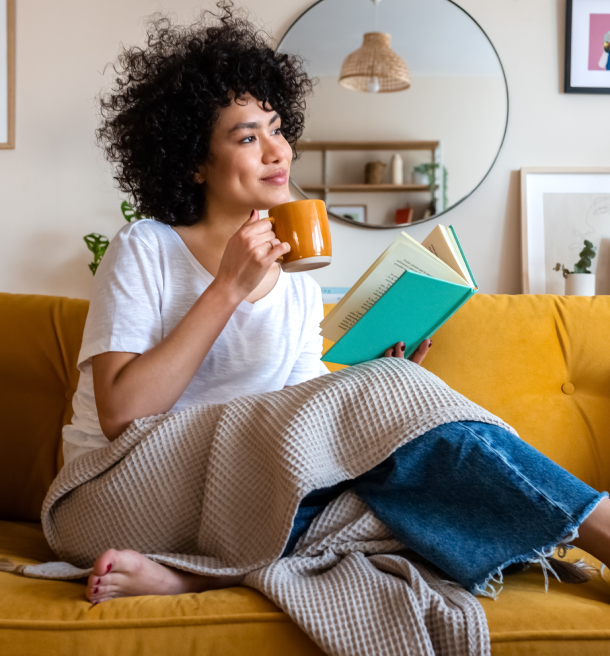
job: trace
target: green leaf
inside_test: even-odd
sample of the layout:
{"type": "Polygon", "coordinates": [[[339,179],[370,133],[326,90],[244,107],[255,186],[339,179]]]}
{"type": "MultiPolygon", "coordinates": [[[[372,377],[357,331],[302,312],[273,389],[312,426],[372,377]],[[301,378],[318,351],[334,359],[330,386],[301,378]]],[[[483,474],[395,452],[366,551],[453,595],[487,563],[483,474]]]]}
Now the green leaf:
{"type": "Polygon", "coordinates": [[[127,222],[131,222],[139,220],[145,217],[135,210],[131,204],[127,201],[123,201],[121,204],[121,211],[124,217],[127,222]]]}
{"type": "Polygon", "coordinates": [[[94,258],[93,262],[88,265],[93,275],[95,275],[97,268],[103,257],[109,244],[108,238],[97,233],[92,233],[83,237],[83,238],[88,248],[93,254],[94,258]]]}

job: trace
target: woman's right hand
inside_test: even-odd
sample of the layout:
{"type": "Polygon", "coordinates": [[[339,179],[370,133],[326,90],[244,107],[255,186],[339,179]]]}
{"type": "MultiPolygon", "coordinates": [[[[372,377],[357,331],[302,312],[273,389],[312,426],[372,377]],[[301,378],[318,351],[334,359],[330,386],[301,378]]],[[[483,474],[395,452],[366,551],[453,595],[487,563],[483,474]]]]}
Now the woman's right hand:
{"type": "Polygon", "coordinates": [[[272,229],[272,224],[264,219],[260,221],[258,210],[253,210],[249,218],[239,230],[230,238],[222,258],[216,278],[218,284],[226,286],[242,300],[246,298],[262,281],[272,265],[281,256],[290,251],[290,245],[277,239],[272,229]]]}

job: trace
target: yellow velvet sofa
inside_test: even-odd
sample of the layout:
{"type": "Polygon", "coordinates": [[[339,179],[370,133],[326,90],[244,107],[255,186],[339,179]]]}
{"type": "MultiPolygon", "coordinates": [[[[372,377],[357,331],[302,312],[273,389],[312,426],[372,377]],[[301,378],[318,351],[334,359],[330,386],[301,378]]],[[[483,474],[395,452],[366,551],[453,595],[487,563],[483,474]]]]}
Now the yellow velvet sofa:
{"type": "MultiPolygon", "coordinates": [[[[598,490],[610,489],[610,297],[492,296],[476,295],[434,337],[434,345],[424,365],[454,388],[510,423],[526,440],[598,490]]],[[[5,656],[126,656],[130,655],[207,656],[311,656],[323,653],[286,615],[259,593],[245,587],[176,596],[118,599],[92,607],[84,597],[84,583],[37,580],[0,572],[0,655],[5,656]]],[[[88,305],[86,301],[46,296],[0,294],[0,556],[25,564],[55,559],[42,534],[39,521],[42,499],[62,463],[60,429],[72,417],[71,400],[79,376],[75,366],[88,305]]],[[[546,595],[541,570],[536,567],[507,578],[498,600],[481,599],[489,622],[493,656],[524,655],[549,656],[610,654],[610,585],[598,577],[583,585],[567,585],[551,580],[546,595]]]]}

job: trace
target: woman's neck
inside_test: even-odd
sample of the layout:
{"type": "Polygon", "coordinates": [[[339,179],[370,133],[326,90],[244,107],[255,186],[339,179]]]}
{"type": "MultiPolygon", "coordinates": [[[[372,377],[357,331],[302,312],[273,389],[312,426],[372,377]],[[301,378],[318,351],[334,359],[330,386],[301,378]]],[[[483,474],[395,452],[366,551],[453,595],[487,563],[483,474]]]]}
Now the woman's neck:
{"type": "Polygon", "coordinates": [[[221,260],[229,240],[241,227],[249,217],[251,210],[239,210],[229,211],[225,208],[215,208],[208,205],[203,218],[192,226],[178,226],[174,228],[196,258],[210,274],[216,277],[221,260]]]}

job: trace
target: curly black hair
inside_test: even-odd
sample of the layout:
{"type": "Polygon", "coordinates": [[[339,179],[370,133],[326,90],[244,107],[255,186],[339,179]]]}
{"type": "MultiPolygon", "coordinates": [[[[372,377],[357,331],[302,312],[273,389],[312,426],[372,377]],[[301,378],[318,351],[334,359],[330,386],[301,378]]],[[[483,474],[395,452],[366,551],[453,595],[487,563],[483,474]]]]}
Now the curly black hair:
{"type": "Polygon", "coordinates": [[[268,43],[268,36],[235,9],[231,0],[221,0],[217,4],[219,15],[206,11],[189,27],[176,26],[164,15],[156,14],[149,19],[146,47],[124,47],[113,67],[117,77],[110,91],[100,96],[101,122],[96,134],[107,159],[116,165],[115,179],[120,189],[130,195],[133,205],[139,213],[170,225],[193,225],[202,218],[205,208],[205,184],[196,184],[193,179],[198,166],[208,160],[211,136],[221,108],[248,93],[278,113],[282,121],[282,133],[293,149],[304,128],[305,96],[311,91],[313,82],[306,73],[298,56],[275,52],[268,43]]]}

